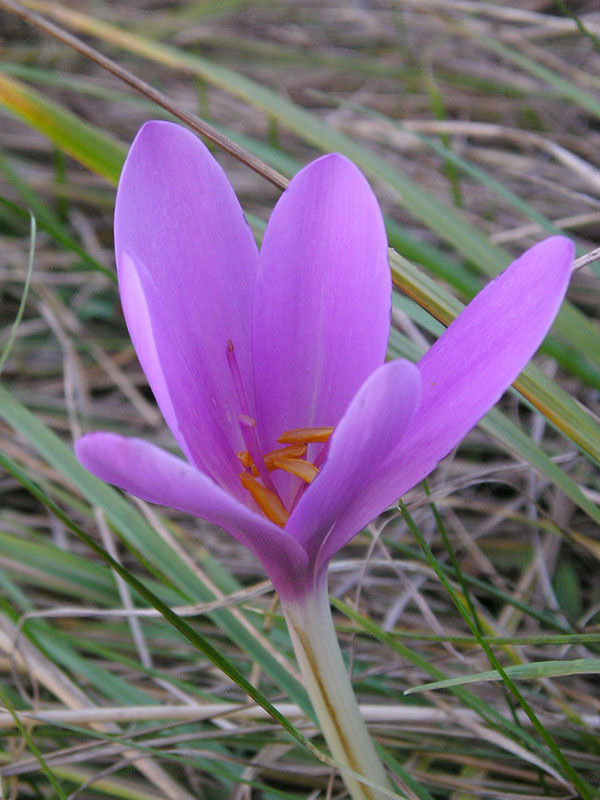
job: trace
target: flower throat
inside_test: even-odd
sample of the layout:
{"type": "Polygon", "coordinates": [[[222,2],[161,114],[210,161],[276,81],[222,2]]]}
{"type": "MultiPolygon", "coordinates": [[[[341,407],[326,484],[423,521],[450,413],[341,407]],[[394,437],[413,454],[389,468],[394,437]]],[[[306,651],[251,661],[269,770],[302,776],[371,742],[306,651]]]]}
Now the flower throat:
{"type": "Polygon", "coordinates": [[[245,471],[239,475],[242,486],[252,497],[266,517],[279,526],[284,526],[307,486],[314,480],[325,457],[327,443],[333,431],[333,427],[306,427],[293,429],[283,432],[277,440],[283,447],[262,454],[256,433],[256,421],[251,417],[232,341],[227,341],[227,358],[234,382],[242,413],[237,416],[246,449],[236,454],[245,471]],[[301,482],[288,509],[282,502],[269,473],[279,468],[299,478],[301,482]],[[305,458],[308,448],[308,444],[319,443],[324,445],[313,463],[305,458]]]}

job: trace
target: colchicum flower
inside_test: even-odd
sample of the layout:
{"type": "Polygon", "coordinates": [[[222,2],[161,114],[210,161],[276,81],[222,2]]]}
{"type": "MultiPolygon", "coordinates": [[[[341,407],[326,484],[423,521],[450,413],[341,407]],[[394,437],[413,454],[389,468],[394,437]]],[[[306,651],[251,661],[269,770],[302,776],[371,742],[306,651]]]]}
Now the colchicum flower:
{"type": "MultiPolygon", "coordinates": [[[[325,155],[298,172],[276,205],[266,229],[260,254],[226,175],[201,142],[184,128],[165,121],[144,124],[131,148],[119,185],[115,215],[115,242],[121,300],[130,335],[157,402],[186,460],[144,441],[104,432],[88,434],[76,443],[77,457],[92,473],[138,497],[196,515],[228,531],[260,560],[284,603],[294,639],[322,612],[326,569],[332,556],[372,519],[428,475],[500,397],[540,345],[562,301],[570,275],[574,246],[564,237],[552,237],[531,248],[481,292],[416,365],[402,359],[384,364],[390,324],[391,282],[384,225],[376,199],[361,172],[341,155],[325,155]]],[[[371,797],[366,787],[348,785],[355,797],[371,797]]],[[[360,772],[364,765],[348,758],[349,767],[360,772]]],[[[374,769],[370,780],[381,783],[383,773],[374,769]]],[[[336,719],[332,728],[356,724],[336,719]]]]}

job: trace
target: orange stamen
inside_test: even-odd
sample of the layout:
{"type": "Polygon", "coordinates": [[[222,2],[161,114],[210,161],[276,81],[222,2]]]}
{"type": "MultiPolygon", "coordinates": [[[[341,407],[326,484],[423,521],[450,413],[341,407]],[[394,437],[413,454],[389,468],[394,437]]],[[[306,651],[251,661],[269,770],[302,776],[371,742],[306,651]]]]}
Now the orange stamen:
{"type": "Polygon", "coordinates": [[[242,465],[246,468],[250,468],[254,463],[252,458],[248,450],[240,451],[236,454],[238,459],[242,465]]]}
{"type": "MultiPolygon", "coordinates": [[[[264,456],[264,461],[267,468],[270,472],[279,468],[279,464],[275,464],[274,457],[283,459],[298,458],[304,456],[307,450],[307,445],[301,444],[295,444],[274,450],[264,456]]],[[[258,477],[259,473],[248,450],[236,452],[237,457],[244,468],[250,468],[253,476],[258,477]]]]}
{"type": "Polygon", "coordinates": [[[289,514],[285,509],[278,496],[273,492],[266,488],[248,473],[241,473],[239,476],[243,487],[249,492],[259,507],[268,519],[283,528],[289,518],[289,514]]]}
{"type": "Polygon", "coordinates": [[[273,450],[264,456],[264,461],[270,471],[277,468],[273,462],[273,457],[282,458],[302,458],[306,453],[307,449],[307,445],[303,444],[293,444],[286,447],[273,450]]]}
{"type": "Polygon", "coordinates": [[[327,442],[334,429],[333,427],[306,427],[302,428],[292,429],[283,433],[276,441],[287,444],[306,443],[322,443],[327,442]]]}
{"type": "MultiPolygon", "coordinates": [[[[241,464],[246,468],[251,468],[251,474],[255,477],[259,477],[259,472],[253,461],[251,454],[247,451],[240,451],[236,454],[241,464]]],[[[269,471],[275,468],[273,467],[268,467],[269,471]]]]}
{"type": "Polygon", "coordinates": [[[318,473],[318,468],[311,463],[303,459],[281,457],[274,455],[271,457],[276,469],[279,468],[302,479],[307,483],[311,483],[318,473]]]}

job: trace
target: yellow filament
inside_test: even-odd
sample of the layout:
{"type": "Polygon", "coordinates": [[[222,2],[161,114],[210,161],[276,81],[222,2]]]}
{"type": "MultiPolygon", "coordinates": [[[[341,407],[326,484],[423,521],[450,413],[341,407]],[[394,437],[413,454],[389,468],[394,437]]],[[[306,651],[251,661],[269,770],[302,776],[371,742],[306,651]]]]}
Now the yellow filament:
{"type": "Polygon", "coordinates": [[[285,509],[278,496],[273,492],[266,488],[248,473],[241,473],[239,476],[243,487],[249,492],[259,507],[268,519],[281,527],[284,527],[289,517],[288,513],[285,509]]]}
{"type": "Polygon", "coordinates": [[[306,427],[302,428],[292,429],[283,433],[276,441],[286,444],[307,443],[322,443],[327,442],[334,429],[333,427],[306,427]]]}
{"type": "Polygon", "coordinates": [[[291,458],[286,458],[273,455],[272,460],[276,468],[279,468],[291,474],[298,476],[307,483],[311,483],[318,473],[318,468],[311,463],[303,459],[291,458]]]}

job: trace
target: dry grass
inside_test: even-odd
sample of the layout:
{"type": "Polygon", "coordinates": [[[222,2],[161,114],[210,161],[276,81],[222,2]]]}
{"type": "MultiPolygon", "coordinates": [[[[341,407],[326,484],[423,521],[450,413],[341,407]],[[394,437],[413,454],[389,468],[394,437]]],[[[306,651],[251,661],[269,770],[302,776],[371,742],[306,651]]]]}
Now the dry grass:
{"type": "MultiPolygon", "coordinates": [[[[582,31],[553,1],[532,0],[513,5],[444,0],[349,2],[135,2],[79,2],[77,9],[153,40],[168,43],[248,76],[311,112],[462,212],[471,226],[516,253],[544,235],[539,215],[572,234],[583,254],[600,240],[600,115],[580,103],[575,88],[600,102],[600,19],[592,2],[568,3],[586,30],[582,31]],[[489,42],[504,44],[574,86],[570,96],[493,49],[489,42]],[[465,174],[413,133],[424,134],[484,172],[487,183],[465,174]],[[535,210],[537,219],[499,193],[491,178],[535,210]]],[[[0,753],[4,797],[59,797],[27,741],[32,738],[69,798],[220,798],[341,796],[342,788],[311,755],[300,750],[256,706],[230,714],[246,701],[241,691],[152,611],[135,616],[130,609],[145,606],[11,476],[0,472],[0,650],[4,705],[47,710],[53,722],[17,728],[10,714],[0,712],[7,735],[0,753]]],[[[18,210],[33,206],[39,222],[31,293],[2,380],[13,394],[68,443],[83,430],[106,428],[170,444],[126,333],[113,280],[49,234],[43,215],[59,223],[96,263],[112,273],[112,185],[66,156],[31,126],[3,111],[0,116],[0,276],[2,341],[6,342],[22,296],[29,248],[29,218],[18,210]]],[[[540,748],[478,715],[465,696],[446,691],[405,699],[403,690],[433,680],[427,664],[450,676],[490,670],[489,662],[397,512],[390,512],[349,545],[331,571],[330,591],[381,628],[377,641],[339,612],[338,622],[372,731],[408,774],[397,777],[400,790],[416,798],[407,775],[440,799],[576,797],[540,748]]],[[[482,636],[506,638],[492,647],[503,665],[598,657],[600,594],[598,525],[555,484],[479,428],[431,477],[430,488],[467,584],[482,636]]],[[[9,71],[126,145],[144,120],[158,113],[110,74],[1,10],[2,69],[9,71]]],[[[261,568],[230,537],[200,521],[135,504],[232,617],[295,677],[289,644],[261,568]]],[[[156,87],[187,111],[204,118],[286,174],[318,153],[312,144],[249,102],[206,81],[118,47],[107,37],[92,44],[156,87]]],[[[0,421],[0,448],[129,568],[171,602],[273,701],[289,702],[275,682],[225,634],[200,597],[169,584],[157,565],[139,558],[74,491],[71,481],[8,424],[0,421]]],[[[573,767],[594,786],[600,781],[598,742],[600,703],[594,674],[521,681],[519,687],[573,767]]],[[[508,395],[501,410],[598,504],[600,495],[597,466],[542,417],[508,395]]],[[[537,364],[598,418],[600,381],[593,360],[563,347],[561,363],[544,353],[537,364]]],[[[388,184],[373,182],[385,214],[418,242],[429,245],[478,282],[479,271],[400,201],[388,184]]],[[[219,156],[247,212],[266,220],[279,191],[231,156],[219,156]]],[[[539,744],[525,716],[499,682],[466,686],[483,708],[499,713],[539,744]]],[[[421,531],[461,592],[424,489],[405,498],[421,531]]],[[[576,274],[568,297],[598,328],[599,273],[590,265],[576,274]]],[[[395,320],[407,340],[417,344],[430,337],[403,306],[395,320]]],[[[308,735],[315,733],[292,704],[281,707],[308,735]]]]}

